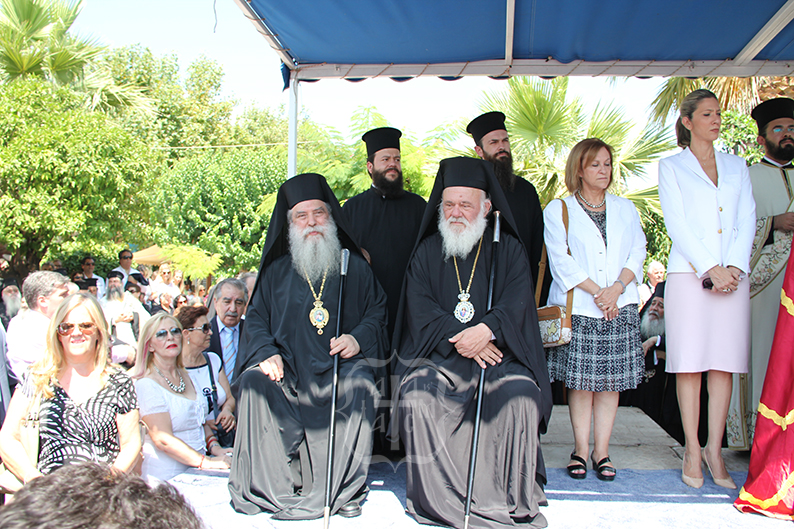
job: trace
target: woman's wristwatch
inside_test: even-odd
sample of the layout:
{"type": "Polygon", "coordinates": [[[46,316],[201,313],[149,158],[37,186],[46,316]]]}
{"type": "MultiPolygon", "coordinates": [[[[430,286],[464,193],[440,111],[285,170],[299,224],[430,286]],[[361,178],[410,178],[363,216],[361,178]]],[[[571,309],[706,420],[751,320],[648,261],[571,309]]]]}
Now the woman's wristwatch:
{"type": "Polygon", "coordinates": [[[618,283],[622,286],[622,290],[621,294],[625,293],[626,288],[626,284],[624,283],[618,278],[616,281],[616,283],[618,283]]]}

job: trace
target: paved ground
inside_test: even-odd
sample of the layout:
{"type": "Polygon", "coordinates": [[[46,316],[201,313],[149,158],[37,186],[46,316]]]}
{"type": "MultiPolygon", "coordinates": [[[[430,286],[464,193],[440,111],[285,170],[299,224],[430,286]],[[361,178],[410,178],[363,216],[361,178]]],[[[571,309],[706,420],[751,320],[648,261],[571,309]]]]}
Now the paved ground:
{"type": "MultiPolygon", "coordinates": [[[[638,409],[619,408],[612,441],[611,456],[619,472],[615,483],[599,482],[591,470],[583,481],[570,480],[564,469],[573,445],[567,406],[555,406],[549,431],[542,441],[549,482],[546,488],[549,505],[541,509],[551,528],[610,528],[614,527],[671,528],[755,528],[772,529],[791,524],[757,515],[741,514],[731,506],[738,492],[719,488],[707,477],[704,488],[697,490],[686,487],[681,481],[681,446],[638,409]]],[[[236,513],[230,507],[225,474],[212,474],[195,470],[176,477],[171,482],[184,493],[210,528],[262,528],[309,529],[323,527],[320,520],[297,522],[271,521],[268,515],[247,516],[236,513]]],[[[331,525],[334,529],[405,528],[422,527],[404,513],[405,476],[403,465],[395,469],[386,463],[372,466],[369,477],[370,494],[364,505],[362,516],[354,519],[332,518],[331,525]]],[[[749,458],[726,450],[724,454],[734,480],[740,485],[745,480],[749,458]]]]}

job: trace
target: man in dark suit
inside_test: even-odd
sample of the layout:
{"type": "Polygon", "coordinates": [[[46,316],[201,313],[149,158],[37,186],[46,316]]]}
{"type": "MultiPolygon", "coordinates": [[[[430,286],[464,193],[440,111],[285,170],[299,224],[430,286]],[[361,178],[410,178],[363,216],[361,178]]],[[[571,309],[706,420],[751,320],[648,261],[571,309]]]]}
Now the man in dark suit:
{"type": "Polygon", "coordinates": [[[248,290],[244,282],[233,278],[227,278],[217,284],[214,296],[214,303],[216,315],[211,321],[212,334],[208,351],[219,353],[222,357],[225,371],[230,384],[233,380],[233,374],[239,345],[239,341],[244,322],[242,319],[248,298],[248,290]]]}

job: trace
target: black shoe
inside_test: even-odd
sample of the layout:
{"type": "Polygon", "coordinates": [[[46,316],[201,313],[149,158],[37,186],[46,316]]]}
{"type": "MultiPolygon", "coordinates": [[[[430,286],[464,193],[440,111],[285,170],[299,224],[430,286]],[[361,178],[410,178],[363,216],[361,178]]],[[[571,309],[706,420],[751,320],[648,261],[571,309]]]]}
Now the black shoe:
{"type": "Polygon", "coordinates": [[[614,466],[610,465],[611,461],[608,456],[596,462],[593,455],[591,453],[591,460],[598,479],[604,481],[614,481],[616,474],[616,470],[614,466]]]}
{"type": "Polygon", "coordinates": [[[362,509],[359,502],[354,500],[347,503],[342,506],[337,513],[339,515],[346,518],[352,518],[360,516],[362,512],[362,509]]]}
{"type": "Polygon", "coordinates": [[[584,459],[578,456],[573,452],[569,458],[577,463],[572,463],[567,466],[567,471],[569,476],[574,479],[581,480],[586,478],[587,471],[586,462],[584,459]]]}

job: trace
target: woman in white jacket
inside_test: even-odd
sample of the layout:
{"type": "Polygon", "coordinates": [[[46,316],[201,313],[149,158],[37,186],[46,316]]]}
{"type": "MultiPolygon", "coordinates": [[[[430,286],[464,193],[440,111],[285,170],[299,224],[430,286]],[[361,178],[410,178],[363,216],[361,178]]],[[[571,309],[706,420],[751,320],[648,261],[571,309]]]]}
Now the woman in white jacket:
{"type": "Polygon", "coordinates": [[[724,466],[721,448],[731,394],[733,373],[746,373],[748,368],[750,317],[749,281],[745,281],[755,229],[755,208],[747,165],[742,158],[717,151],[712,144],[719,136],[721,122],[719,100],[709,90],[696,90],[688,95],[682,103],[676,129],[679,144],[684,151],[659,161],[659,193],[667,231],[672,241],[665,294],[667,359],[666,371],[676,373],[677,391],[685,438],[682,478],[687,485],[698,488],[703,484],[701,461],[705,459],[715,484],[728,488],[737,488],[724,466]],[[708,371],[708,441],[702,453],[698,439],[701,375],[708,371]]]}
{"type": "Polygon", "coordinates": [[[594,448],[590,457],[598,478],[607,481],[615,479],[616,471],[609,458],[609,443],[618,404],[619,392],[637,387],[644,373],[644,362],[639,330],[637,277],[641,278],[646,242],[635,207],[632,202],[605,192],[612,182],[612,150],[600,139],[585,139],[573,148],[567,162],[565,180],[570,196],[550,203],[544,211],[545,239],[553,278],[548,303],[565,306],[567,290],[573,289],[572,340],[569,344],[550,349],[547,357],[550,379],[563,381],[569,390],[568,398],[575,445],[567,472],[573,479],[584,479],[586,472],[586,459],[589,449],[591,415],[594,419],[594,448]],[[563,201],[567,209],[569,222],[567,237],[563,221],[563,201]]]}

